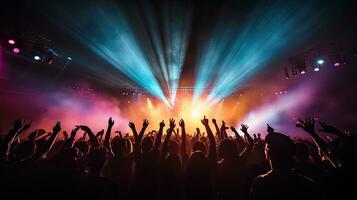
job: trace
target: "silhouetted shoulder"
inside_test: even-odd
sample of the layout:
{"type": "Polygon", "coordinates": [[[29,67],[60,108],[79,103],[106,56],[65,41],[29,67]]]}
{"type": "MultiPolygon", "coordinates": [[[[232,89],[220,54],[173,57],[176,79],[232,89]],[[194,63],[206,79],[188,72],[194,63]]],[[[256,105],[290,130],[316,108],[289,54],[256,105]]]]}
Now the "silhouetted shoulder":
{"type": "Polygon", "coordinates": [[[315,184],[312,180],[293,171],[285,172],[278,172],[270,171],[267,173],[259,176],[255,178],[252,188],[251,193],[251,199],[279,199],[283,198],[290,199],[308,199],[316,197],[319,193],[318,189],[315,184]]]}

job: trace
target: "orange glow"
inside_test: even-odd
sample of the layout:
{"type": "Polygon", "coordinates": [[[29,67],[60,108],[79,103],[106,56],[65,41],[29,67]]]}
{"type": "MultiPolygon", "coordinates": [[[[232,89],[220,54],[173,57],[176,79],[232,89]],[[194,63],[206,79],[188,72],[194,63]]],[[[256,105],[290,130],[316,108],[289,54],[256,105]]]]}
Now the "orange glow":
{"type": "MultiPolygon", "coordinates": [[[[143,118],[149,119],[150,124],[148,130],[153,130],[158,129],[159,123],[164,119],[167,127],[168,127],[169,118],[173,118],[176,119],[176,127],[178,127],[178,120],[182,118],[185,120],[186,128],[187,132],[192,134],[197,127],[205,132],[200,120],[205,116],[210,119],[215,118],[220,126],[222,120],[225,120],[227,126],[235,125],[241,118],[240,109],[236,105],[237,100],[223,100],[210,106],[201,99],[194,101],[192,99],[192,94],[178,94],[173,108],[172,108],[154,98],[139,99],[132,101],[124,111],[124,113],[128,113],[127,118],[133,120],[137,124],[141,124],[143,118]]],[[[215,131],[212,122],[210,121],[212,130],[215,131]]],[[[119,106],[123,108],[123,105],[119,106]]]]}

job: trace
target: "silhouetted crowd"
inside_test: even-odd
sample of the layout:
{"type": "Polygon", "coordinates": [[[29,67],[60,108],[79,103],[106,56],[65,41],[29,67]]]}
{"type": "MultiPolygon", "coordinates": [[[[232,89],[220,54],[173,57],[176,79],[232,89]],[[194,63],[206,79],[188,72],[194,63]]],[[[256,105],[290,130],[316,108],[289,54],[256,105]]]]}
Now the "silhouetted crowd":
{"type": "Polygon", "coordinates": [[[201,121],[206,130],[196,129],[196,133],[186,134],[184,119],[177,122],[173,119],[159,123],[156,130],[147,131],[149,123],[146,119],[140,125],[129,122],[131,134],[123,134],[119,131],[112,131],[114,121],[110,118],[106,129],[94,134],[88,126],[82,125],[77,126],[69,133],[61,130],[60,122],[56,123],[51,133],[41,129],[28,133],[31,124],[21,119],[15,120],[8,133],[1,132],[0,187],[0,199],[6,199],[129,199],[205,199],[243,199],[355,199],[357,186],[356,181],[357,140],[355,136],[347,134],[328,124],[319,121],[321,134],[315,131],[315,119],[309,118],[300,121],[295,125],[311,136],[312,142],[299,139],[294,141],[284,134],[277,132],[268,124],[266,138],[261,138],[260,134],[249,134],[247,125],[241,125],[240,131],[232,127],[228,128],[224,122],[219,126],[216,120],[212,118],[213,132],[210,126],[210,121],[204,117],[201,121]],[[325,140],[322,132],[335,135],[331,140],[325,140]],[[228,133],[229,129],[234,134],[228,133]]]}

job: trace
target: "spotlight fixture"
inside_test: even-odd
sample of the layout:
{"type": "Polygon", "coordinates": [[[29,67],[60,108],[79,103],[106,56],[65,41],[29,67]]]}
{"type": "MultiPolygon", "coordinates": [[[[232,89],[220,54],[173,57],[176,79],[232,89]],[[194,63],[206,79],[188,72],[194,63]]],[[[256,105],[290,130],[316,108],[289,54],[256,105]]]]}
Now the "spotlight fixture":
{"type": "Polygon", "coordinates": [[[297,68],[300,74],[302,75],[306,74],[307,67],[305,62],[301,63],[300,62],[297,66],[297,68]]]}
{"type": "Polygon", "coordinates": [[[292,68],[292,74],[295,75],[299,74],[303,75],[306,74],[307,65],[305,60],[305,56],[304,54],[300,54],[289,58],[289,63],[291,64],[292,68]]]}
{"type": "Polygon", "coordinates": [[[14,48],[13,49],[13,53],[17,54],[20,53],[20,49],[16,47],[14,48]]]}
{"type": "Polygon", "coordinates": [[[33,57],[34,60],[38,61],[42,58],[40,56],[36,55],[33,57]]]}
{"type": "Polygon", "coordinates": [[[316,72],[320,71],[320,69],[317,65],[315,68],[314,66],[314,71],[316,72]]]}
{"type": "Polygon", "coordinates": [[[15,45],[16,44],[15,40],[11,39],[9,39],[8,42],[10,45],[15,45]]]}
{"type": "Polygon", "coordinates": [[[342,66],[344,62],[340,53],[335,53],[337,54],[334,54],[330,56],[331,62],[334,67],[338,67],[342,66]]]}
{"type": "Polygon", "coordinates": [[[317,64],[321,65],[324,64],[324,60],[322,59],[318,59],[317,62],[317,64]]]}

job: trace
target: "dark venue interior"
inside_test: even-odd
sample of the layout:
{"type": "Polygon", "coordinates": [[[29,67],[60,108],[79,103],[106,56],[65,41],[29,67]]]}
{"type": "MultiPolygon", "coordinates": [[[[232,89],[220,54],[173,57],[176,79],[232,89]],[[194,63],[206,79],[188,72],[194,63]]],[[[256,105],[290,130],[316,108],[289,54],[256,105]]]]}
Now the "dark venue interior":
{"type": "Polygon", "coordinates": [[[357,103],[357,0],[250,0],[128,0],[86,1],[6,0],[1,2],[0,15],[0,199],[13,199],[177,199],[208,200],[251,199],[355,199],[357,174],[357,103]]]}

